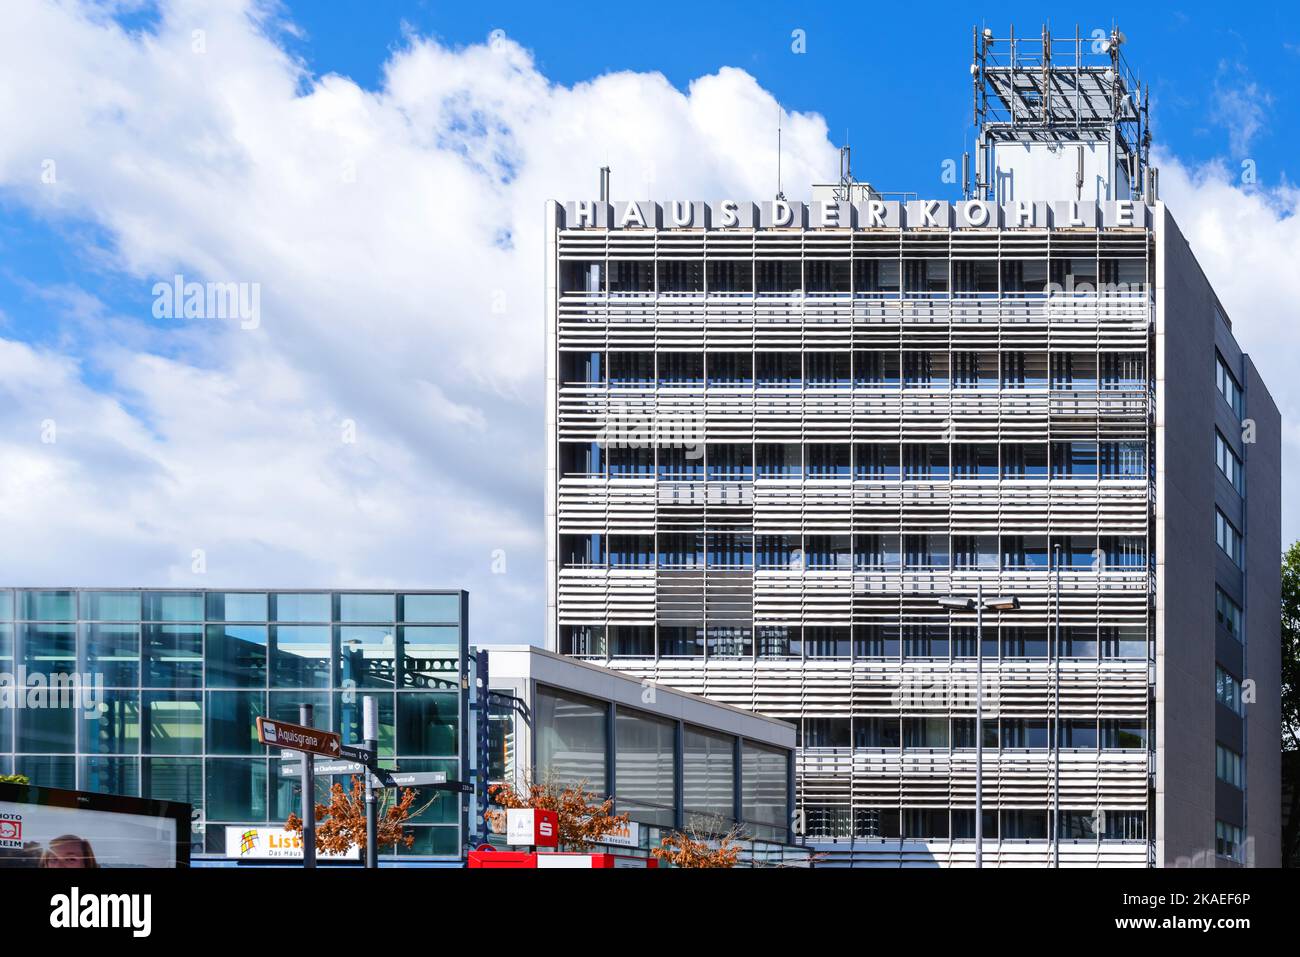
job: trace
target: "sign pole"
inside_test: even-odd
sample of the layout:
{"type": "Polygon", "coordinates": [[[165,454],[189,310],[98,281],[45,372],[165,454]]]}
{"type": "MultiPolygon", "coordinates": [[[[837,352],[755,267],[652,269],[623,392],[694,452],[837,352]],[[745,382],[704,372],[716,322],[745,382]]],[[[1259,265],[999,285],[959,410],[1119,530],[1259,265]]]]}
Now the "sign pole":
{"type": "MultiPolygon", "coordinates": [[[[365,867],[369,869],[378,867],[378,811],[376,792],[378,783],[371,768],[367,768],[364,777],[366,784],[366,844],[365,867]]],[[[375,754],[378,754],[378,703],[376,697],[368,696],[363,699],[363,736],[365,740],[365,748],[375,754]]]]}
{"type": "MultiPolygon", "coordinates": [[[[303,867],[308,868],[316,868],[314,800],[314,758],[312,753],[305,750],[301,752],[302,768],[301,813],[303,825],[303,867]]],[[[311,728],[313,715],[313,705],[303,703],[300,707],[300,723],[311,728]]]]}

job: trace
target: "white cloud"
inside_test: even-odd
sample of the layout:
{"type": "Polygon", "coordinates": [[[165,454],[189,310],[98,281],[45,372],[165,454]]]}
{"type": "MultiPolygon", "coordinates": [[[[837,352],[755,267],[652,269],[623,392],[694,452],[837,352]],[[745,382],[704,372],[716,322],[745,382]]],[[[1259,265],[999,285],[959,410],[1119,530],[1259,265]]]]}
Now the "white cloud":
{"type": "MultiPolygon", "coordinates": [[[[658,74],[618,73],[568,87],[549,82],[526,51],[508,40],[453,50],[414,35],[391,56],[380,91],[364,90],[344,76],[312,77],[276,41],[279,12],[253,3],[178,0],[165,4],[156,32],[126,34],[94,5],[21,0],[8,4],[0,44],[0,195],[57,223],[91,223],[109,238],[109,248],[81,251],[135,292],[140,314],[124,314],[75,289],[44,293],[66,329],[55,352],[0,339],[0,518],[5,526],[0,582],[35,583],[468,587],[477,640],[538,640],[542,632],[542,218],[545,199],[591,196],[600,165],[611,165],[616,196],[764,196],[775,192],[775,100],[746,73],[732,68],[695,80],[684,95],[658,74]],[[149,289],[178,272],[192,279],[261,284],[261,326],[250,332],[217,320],[154,320],[149,314],[149,289]],[[192,549],[206,551],[207,575],[190,572],[192,549]],[[495,550],[505,552],[507,574],[491,573],[495,550]],[[57,442],[40,441],[44,421],[55,421],[57,442]],[[355,423],[356,443],[342,441],[348,422],[355,423]]],[[[784,182],[793,197],[836,172],[837,157],[820,116],[784,117],[784,182]]]]}
{"type": "MultiPolygon", "coordinates": [[[[1300,383],[1294,373],[1300,351],[1300,327],[1296,321],[1295,303],[1300,301],[1300,271],[1295,267],[1300,245],[1300,189],[1285,183],[1270,189],[1244,185],[1220,162],[1191,170],[1169,156],[1156,158],[1161,171],[1161,194],[1228,313],[1236,339],[1255,362],[1283,416],[1283,477],[1300,469],[1300,383]]],[[[1291,496],[1283,495],[1283,543],[1300,539],[1300,514],[1291,496]]]]}

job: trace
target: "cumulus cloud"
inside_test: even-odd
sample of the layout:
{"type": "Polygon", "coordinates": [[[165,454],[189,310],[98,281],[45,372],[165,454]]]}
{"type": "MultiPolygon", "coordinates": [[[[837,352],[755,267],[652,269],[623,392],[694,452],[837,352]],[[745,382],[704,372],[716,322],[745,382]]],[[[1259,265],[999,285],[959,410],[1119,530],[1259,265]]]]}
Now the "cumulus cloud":
{"type": "MultiPolygon", "coordinates": [[[[0,581],[16,583],[468,587],[476,640],[538,641],[542,633],[543,213],[545,199],[591,196],[599,165],[612,165],[615,195],[627,197],[760,197],[774,192],[776,101],[744,71],[725,68],[678,91],[659,74],[615,73],[567,87],[547,80],[526,50],[505,37],[455,50],[412,34],[391,54],[377,90],[338,75],[314,76],[279,42],[292,31],[275,7],[252,1],[171,0],[148,27],[126,31],[109,14],[113,5],[15,0],[0,34],[0,198],[53,225],[89,225],[95,240],[69,239],[92,272],[125,293],[106,302],[84,289],[39,290],[40,318],[58,329],[53,346],[0,338],[0,513],[5,529],[0,581]],[[261,322],[252,330],[222,319],[156,319],[151,313],[151,288],[179,273],[191,281],[258,284],[261,322]],[[199,549],[207,572],[193,571],[199,549]]],[[[784,180],[795,198],[838,168],[820,116],[784,116],[784,180]]]]}
{"type": "MultiPolygon", "coordinates": [[[[1192,169],[1169,156],[1157,157],[1161,172],[1161,193],[1229,314],[1235,337],[1257,365],[1283,415],[1283,475],[1292,475],[1300,465],[1300,386],[1293,371],[1300,351],[1300,333],[1294,304],[1300,300],[1300,273],[1295,266],[1300,240],[1300,189],[1286,183],[1267,188],[1241,182],[1241,172],[1219,162],[1192,169]]],[[[1283,541],[1300,539],[1300,515],[1292,498],[1283,496],[1283,541]]]]}

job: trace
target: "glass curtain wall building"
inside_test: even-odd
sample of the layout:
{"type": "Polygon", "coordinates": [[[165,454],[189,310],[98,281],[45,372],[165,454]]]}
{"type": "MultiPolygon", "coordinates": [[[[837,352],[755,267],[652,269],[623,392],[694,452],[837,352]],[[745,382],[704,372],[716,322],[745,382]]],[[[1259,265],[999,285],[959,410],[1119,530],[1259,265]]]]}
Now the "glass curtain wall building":
{"type": "Polygon", "coordinates": [[[968,201],[894,201],[851,179],[813,190],[814,202],[577,202],[549,204],[548,647],[799,724],[798,796],[807,838],[836,859],[889,865],[973,862],[975,749],[983,748],[985,863],[1152,865],[1270,863],[1278,848],[1278,650],[1280,423],[1276,407],[1156,188],[1145,158],[1137,86],[1114,46],[1094,59],[1074,37],[1051,50],[1052,88],[1078,94],[1034,96],[1047,61],[1036,39],[1010,47],[977,35],[976,82],[984,92],[978,170],[968,201]],[[1015,596],[1020,606],[976,613],[941,606],[941,597],[1015,596]],[[1260,694],[1248,709],[1224,703],[1248,676],[1260,694]],[[982,702],[983,741],[975,741],[976,701],[982,702]]]}
{"type": "MultiPolygon", "coordinates": [[[[362,697],[378,697],[383,763],[408,771],[445,771],[449,780],[465,780],[466,706],[461,684],[467,644],[467,594],[458,590],[417,592],[16,589],[0,591],[0,670],[24,701],[8,700],[0,712],[0,773],[23,773],[35,784],[186,802],[195,808],[194,853],[199,856],[225,856],[225,825],[277,825],[299,809],[299,778],[281,773],[281,756],[258,743],[254,719],[263,715],[297,723],[301,703],[314,706],[314,725],[338,731],[347,744],[361,744],[362,697]],[[90,701],[48,700],[63,707],[34,707],[33,687],[73,673],[88,683],[90,701]]],[[[464,824],[460,797],[449,792],[421,792],[416,807],[430,803],[413,823],[414,846],[400,855],[459,858],[464,824]]],[[[331,779],[317,776],[318,800],[325,799],[331,779]]]]}

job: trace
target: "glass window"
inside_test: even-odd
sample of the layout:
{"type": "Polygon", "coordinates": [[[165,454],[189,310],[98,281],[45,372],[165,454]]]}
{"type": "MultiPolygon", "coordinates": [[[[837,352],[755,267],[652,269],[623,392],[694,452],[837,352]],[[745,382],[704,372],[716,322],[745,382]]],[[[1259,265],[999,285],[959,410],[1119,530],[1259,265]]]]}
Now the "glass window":
{"type": "Polygon", "coordinates": [[[330,683],[329,673],[331,656],[330,641],[330,627],[326,625],[277,625],[270,626],[271,657],[270,679],[272,687],[307,688],[328,688],[330,683]]]}
{"type": "Polygon", "coordinates": [[[396,620],[396,597],[391,594],[354,594],[344,593],[337,596],[338,612],[338,620],[342,622],[390,622],[396,620]]]}
{"type": "Polygon", "coordinates": [[[191,804],[197,812],[203,809],[202,777],[202,760],[198,758],[147,758],[142,761],[141,797],[191,804]]]}
{"type": "Polygon", "coordinates": [[[1216,618],[1218,622],[1229,634],[1238,641],[1244,641],[1243,620],[1243,612],[1239,605],[1220,588],[1216,586],[1216,618]]]}
{"type": "Polygon", "coordinates": [[[99,591],[97,592],[83,592],[82,597],[82,618],[91,621],[106,621],[129,622],[140,620],[142,607],[141,593],[132,591],[99,591]]]}
{"type": "Polygon", "coordinates": [[[344,687],[377,688],[393,689],[396,654],[395,626],[337,626],[339,664],[338,683],[344,687]]]}
{"type": "Polygon", "coordinates": [[[103,684],[108,687],[135,686],[139,684],[140,664],[139,626],[135,624],[81,624],[84,662],[83,670],[92,675],[102,675],[103,684]]]}
{"type": "Polygon", "coordinates": [[[460,628],[453,626],[404,626],[399,629],[401,644],[401,688],[458,689],[460,685],[460,628]]]}
{"type": "Polygon", "coordinates": [[[726,831],[734,821],[735,777],[734,737],[686,724],[683,730],[683,799],[688,825],[706,833],[712,831],[726,831]]]}
{"type": "Polygon", "coordinates": [[[618,812],[629,813],[633,820],[670,828],[674,823],[675,783],[675,723],[619,707],[616,713],[616,775],[618,812]]]}
{"type": "Polygon", "coordinates": [[[745,740],[742,749],[742,811],[745,822],[755,837],[785,841],[790,813],[788,798],[788,752],[745,740]]]}
{"type": "Polygon", "coordinates": [[[209,620],[237,622],[263,622],[267,621],[268,602],[267,595],[262,593],[232,593],[210,592],[207,596],[207,616],[209,620]]]}
{"type": "Polygon", "coordinates": [[[267,625],[208,625],[207,630],[207,674],[206,683],[208,687],[265,687],[267,679],[267,625]]]}
{"type": "Polygon", "coordinates": [[[458,754],[459,694],[455,692],[405,692],[397,695],[397,749],[400,754],[438,756],[458,754]]]}
{"type": "Polygon", "coordinates": [[[1216,775],[1218,779],[1237,788],[1242,788],[1244,783],[1243,762],[1241,755],[1237,752],[1220,744],[1216,744],[1216,775]]]}
{"type": "Polygon", "coordinates": [[[44,756],[18,755],[14,762],[14,772],[25,776],[37,786],[72,790],[76,789],[76,760],[74,756],[44,756]]]}
{"type": "Polygon", "coordinates": [[[81,776],[80,789],[93,792],[134,796],[139,796],[139,759],[134,757],[96,757],[81,757],[81,776]]]}
{"type": "Polygon", "coordinates": [[[246,760],[212,759],[206,762],[207,783],[205,804],[207,821],[259,822],[267,820],[267,760],[246,760]]]}
{"type": "Polygon", "coordinates": [[[1240,568],[1242,562],[1242,547],[1240,534],[1235,527],[1220,510],[1216,509],[1216,541],[1221,550],[1240,568]]]}
{"type": "Polygon", "coordinates": [[[26,665],[28,672],[33,675],[38,674],[45,676],[47,680],[57,674],[71,674],[77,671],[75,624],[28,624],[20,626],[22,663],[26,665]]]}
{"type": "Polygon", "coordinates": [[[206,717],[206,731],[207,753],[219,755],[261,755],[265,753],[264,747],[257,739],[256,718],[265,715],[266,702],[265,691],[217,691],[207,693],[206,717]]]}
{"type": "Polygon", "coordinates": [[[1222,821],[1216,821],[1216,855],[1241,863],[1244,859],[1242,835],[1241,828],[1222,821]]]}
{"type": "Polygon", "coordinates": [[[851,736],[850,718],[808,717],[803,720],[801,745],[806,748],[846,748],[850,746],[851,736]]]}
{"type": "Polygon", "coordinates": [[[1241,388],[1226,362],[1220,354],[1216,353],[1216,385],[1222,396],[1239,420],[1243,413],[1243,400],[1241,388]]]}
{"type": "Polygon", "coordinates": [[[363,732],[364,697],[375,697],[378,703],[379,721],[379,752],[382,756],[395,754],[396,717],[393,693],[379,693],[346,691],[335,693],[335,726],[344,744],[359,745],[363,744],[363,732]]]}
{"type": "Polygon", "coordinates": [[[75,621],[77,617],[76,595],[75,591],[33,590],[22,592],[21,618],[33,621],[75,621]]]}
{"type": "Polygon", "coordinates": [[[552,780],[561,787],[586,781],[585,787],[599,796],[606,796],[607,708],[602,702],[538,686],[535,722],[537,764],[536,774],[539,781],[552,780]]]}
{"type": "Polygon", "coordinates": [[[401,621],[410,622],[459,623],[461,598],[460,594],[409,594],[401,596],[402,614],[401,621]]]}
{"type": "Polygon", "coordinates": [[[145,624],[142,636],[144,652],[146,686],[157,687],[198,688],[203,684],[203,625],[173,625],[145,624]]]}
{"type": "Polygon", "coordinates": [[[147,621],[172,622],[198,622],[204,620],[204,605],[202,592],[145,592],[143,598],[143,619],[147,621]]]}
{"type": "Polygon", "coordinates": [[[294,622],[327,623],[331,621],[331,610],[330,595],[326,593],[278,593],[271,596],[270,600],[272,619],[281,622],[294,622]]]}
{"type": "Polygon", "coordinates": [[[1216,457],[1216,464],[1221,472],[1238,492],[1243,492],[1243,467],[1242,462],[1225,438],[1216,430],[1215,435],[1216,457]]]}
{"type": "Polygon", "coordinates": [[[0,619],[12,619],[14,616],[14,594],[12,590],[4,589],[0,589],[0,619]]]}
{"type": "Polygon", "coordinates": [[[79,723],[81,730],[81,748],[83,752],[106,754],[137,754],[140,750],[140,692],[133,690],[105,690],[96,707],[89,711],[82,711],[79,723]]]}
{"type": "Polygon", "coordinates": [[[24,752],[70,754],[76,752],[76,729],[85,712],[79,707],[71,692],[62,691],[48,703],[55,706],[35,708],[27,707],[15,710],[16,736],[17,751],[24,752]]]}
{"type": "Polygon", "coordinates": [[[1243,713],[1241,697],[1241,687],[1239,681],[1221,667],[1216,666],[1216,700],[1234,713],[1239,715],[1243,713]]]}
{"type": "Polygon", "coordinates": [[[145,734],[143,746],[146,753],[163,754],[201,754],[203,750],[203,718],[200,691],[164,690],[143,692],[143,723],[145,734]]]}

